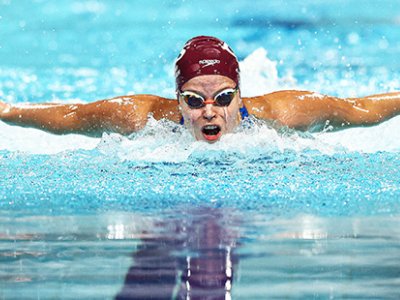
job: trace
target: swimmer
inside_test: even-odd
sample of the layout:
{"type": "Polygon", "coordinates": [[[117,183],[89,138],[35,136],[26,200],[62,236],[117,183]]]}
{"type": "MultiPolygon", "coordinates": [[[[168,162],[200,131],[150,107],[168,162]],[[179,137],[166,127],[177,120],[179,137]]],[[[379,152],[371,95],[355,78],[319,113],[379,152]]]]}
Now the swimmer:
{"type": "Polygon", "coordinates": [[[175,63],[176,95],[178,101],[153,95],[130,95],[84,104],[45,104],[11,105],[0,101],[0,119],[8,124],[36,128],[58,134],[76,133],[99,137],[104,132],[113,132],[128,135],[143,128],[151,114],[156,120],[168,119],[185,126],[192,134],[195,139],[212,143],[220,140],[222,136],[233,131],[240,123],[242,119],[250,115],[263,120],[270,120],[277,124],[299,130],[308,130],[327,123],[337,129],[353,126],[364,126],[377,124],[400,113],[400,92],[387,93],[360,98],[338,98],[305,91],[288,90],[275,92],[255,97],[242,97],[240,90],[240,76],[238,60],[229,46],[224,42],[214,37],[200,36],[191,39],[184,46],[175,63]]]}

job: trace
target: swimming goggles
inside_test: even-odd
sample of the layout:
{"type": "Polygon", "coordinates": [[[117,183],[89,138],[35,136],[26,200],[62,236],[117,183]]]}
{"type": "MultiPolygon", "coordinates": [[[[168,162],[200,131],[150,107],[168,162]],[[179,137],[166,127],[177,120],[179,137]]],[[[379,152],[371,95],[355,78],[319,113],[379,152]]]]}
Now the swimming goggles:
{"type": "Polygon", "coordinates": [[[238,87],[232,88],[225,89],[221,91],[214,96],[212,100],[210,99],[206,99],[202,96],[194,92],[190,91],[179,92],[179,97],[183,98],[183,100],[187,103],[190,108],[195,109],[201,108],[208,104],[212,104],[218,106],[225,107],[230,105],[238,91],[238,87]]]}

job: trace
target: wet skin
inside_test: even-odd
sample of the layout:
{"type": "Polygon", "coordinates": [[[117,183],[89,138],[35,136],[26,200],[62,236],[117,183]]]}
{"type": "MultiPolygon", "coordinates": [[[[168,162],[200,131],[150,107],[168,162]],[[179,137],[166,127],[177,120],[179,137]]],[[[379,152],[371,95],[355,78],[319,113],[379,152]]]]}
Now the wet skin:
{"type": "MultiPolygon", "coordinates": [[[[179,104],[179,108],[185,121],[185,125],[195,138],[196,140],[205,141],[209,143],[213,143],[219,140],[224,134],[232,132],[236,128],[240,122],[240,117],[239,108],[243,105],[240,96],[240,92],[238,92],[228,107],[221,107],[210,103],[201,108],[194,109],[189,107],[185,101],[178,95],[179,104]],[[217,134],[214,130],[213,135],[206,129],[218,126],[217,134]]],[[[187,91],[194,92],[204,97],[206,101],[213,101],[215,96],[223,90],[236,87],[236,83],[228,77],[217,75],[205,75],[196,77],[191,79],[182,86],[182,92],[187,91]]]]}

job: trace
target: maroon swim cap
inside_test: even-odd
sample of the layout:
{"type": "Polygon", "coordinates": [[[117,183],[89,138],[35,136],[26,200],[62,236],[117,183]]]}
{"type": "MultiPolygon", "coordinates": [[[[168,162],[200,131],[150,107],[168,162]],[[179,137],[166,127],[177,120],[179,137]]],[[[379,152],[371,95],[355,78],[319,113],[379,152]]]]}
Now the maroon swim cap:
{"type": "Polygon", "coordinates": [[[184,46],[176,61],[175,66],[176,87],[179,91],[184,84],[185,83],[196,76],[205,75],[221,75],[231,78],[238,86],[240,81],[239,72],[239,66],[237,58],[228,45],[224,42],[214,37],[206,36],[198,36],[189,40],[184,46]]]}

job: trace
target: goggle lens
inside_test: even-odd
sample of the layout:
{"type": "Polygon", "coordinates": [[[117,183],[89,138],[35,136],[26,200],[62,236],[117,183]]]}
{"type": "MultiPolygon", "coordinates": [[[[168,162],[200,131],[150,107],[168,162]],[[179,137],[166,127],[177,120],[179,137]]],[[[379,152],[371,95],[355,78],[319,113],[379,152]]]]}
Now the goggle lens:
{"type": "Polygon", "coordinates": [[[188,96],[184,96],[184,99],[187,104],[192,108],[202,108],[200,107],[204,106],[204,99],[201,97],[197,95],[186,95],[188,96]]]}
{"type": "Polygon", "coordinates": [[[236,92],[236,90],[226,90],[222,92],[215,97],[215,102],[216,102],[218,106],[229,106],[233,99],[234,99],[236,92]]]}

